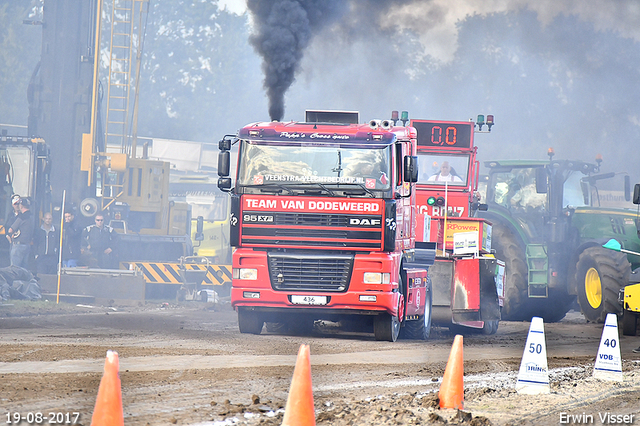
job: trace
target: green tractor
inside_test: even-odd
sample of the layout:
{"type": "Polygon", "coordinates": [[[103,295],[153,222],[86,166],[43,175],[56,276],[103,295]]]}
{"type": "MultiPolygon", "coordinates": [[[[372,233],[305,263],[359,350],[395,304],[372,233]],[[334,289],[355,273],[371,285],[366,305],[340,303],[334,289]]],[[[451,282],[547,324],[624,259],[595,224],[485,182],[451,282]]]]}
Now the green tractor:
{"type": "MultiPolygon", "coordinates": [[[[631,270],[640,267],[640,256],[605,249],[601,245],[610,239],[615,239],[627,250],[638,251],[640,247],[637,213],[630,209],[600,207],[597,181],[613,178],[617,173],[600,173],[600,159],[595,164],[578,161],[555,161],[550,149],[550,160],[528,161],[523,160],[489,161],[484,164],[489,170],[485,198],[489,209],[478,213],[493,223],[492,245],[498,258],[506,262],[506,297],[501,317],[511,320],[528,320],[533,316],[542,316],[545,321],[552,322],[562,319],[577,299],[580,309],[589,322],[603,322],[608,313],[622,314],[618,293],[629,281],[631,270]]],[[[626,201],[630,201],[630,178],[624,175],[624,196],[626,201]]]]}

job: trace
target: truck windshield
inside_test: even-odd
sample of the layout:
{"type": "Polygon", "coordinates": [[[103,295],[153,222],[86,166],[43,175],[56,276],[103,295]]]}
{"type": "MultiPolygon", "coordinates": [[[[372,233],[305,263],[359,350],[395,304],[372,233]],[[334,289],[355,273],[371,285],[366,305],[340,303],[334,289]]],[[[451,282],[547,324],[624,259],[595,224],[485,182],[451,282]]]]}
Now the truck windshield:
{"type": "Polygon", "coordinates": [[[308,184],[321,185],[342,184],[363,186],[368,190],[388,190],[391,186],[390,166],[391,154],[391,146],[378,147],[374,146],[348,147],[337,145],[272,145],[262,142],[243,140],[240,148],[237,184],[241,186],[261,186],[276,185],[282,187],[308,184]]]}
{"type": "Polygon", "coordinates": [[[431,185],[432,184],[463,186],[467,186],[469,163],[470,159],[470,155],[438,155],[422,153],[419,152],[418,158],[419,168],[419,178],[418,183],[431,185]]]}

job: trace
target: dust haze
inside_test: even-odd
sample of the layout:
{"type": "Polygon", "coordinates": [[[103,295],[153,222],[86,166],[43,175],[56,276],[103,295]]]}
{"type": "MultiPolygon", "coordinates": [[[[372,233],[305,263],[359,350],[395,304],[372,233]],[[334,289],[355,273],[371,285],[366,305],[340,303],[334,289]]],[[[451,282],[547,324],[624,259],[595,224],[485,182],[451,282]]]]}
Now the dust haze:
{"type": "MultiPolygon", "coordinates": [[[[398,0],[394,1],[360,0],[342,3],[295,0],[279,0],[293,10],[310,16],[302,37],[286,84],[278,86],[281,101],[278,114],[285,120],[301,120],[305,109],[317,108],[359,110],[363,122],[373,118],[388,118],[391,110],[407,110],[412,118],[468,121],[480,114],[494,114],[496,123],[490,134],[476,134],[480,161],[496,158],[546,158],[547,147],[554,147],[558,157],[593,161],[598,152],[604,156],[603,171],[629,172],[633,182],[640,182],[638,143],[640,136],[639,69],[640,3],[633,1],[546,1],[398,0]]],[[[263,61],[263,70],[270,59],[255,46],[265,28],[256,17],[256,7],[265,1],[251,0],[249,6],[254,21],[252,39],[254,48],[263,61]]],[[[244,122],[274,118],[272,109],[256,104],[244,122]]],[[[270,106],[274,102],[268,81],[264,80],[270,106]]],[[[267,14],[271,22],[282,22],[275,14],[267,14]]]]}

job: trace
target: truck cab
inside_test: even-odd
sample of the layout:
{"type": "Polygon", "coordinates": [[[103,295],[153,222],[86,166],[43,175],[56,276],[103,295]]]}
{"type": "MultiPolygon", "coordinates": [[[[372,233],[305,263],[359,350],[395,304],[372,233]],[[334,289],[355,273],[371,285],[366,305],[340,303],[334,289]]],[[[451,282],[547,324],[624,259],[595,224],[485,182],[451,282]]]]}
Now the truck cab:
{"type": "Polygon", "coordinates": [[[415,230],[417,165],[415,129],[375,120],[367,124],[304,122],[250,124],[220,142],[221,152],[219,162],[220,188],[231,189],[231,180],[228,176],[229,151],[232,143],[239,143],[237,173],[231,197],[230,240],[235,249],[233,256],[232,306],[237,310],[240,332],[260,334],[265,322],[285,323],[308,327],[317,319],[337,320],[356,316],[372,322],[376,339],[395,341],[403,325],[420,338],[428,337],[430,325],[430,297],[426,269],[409,267],[408,258],[415,247],[415,230]]]}

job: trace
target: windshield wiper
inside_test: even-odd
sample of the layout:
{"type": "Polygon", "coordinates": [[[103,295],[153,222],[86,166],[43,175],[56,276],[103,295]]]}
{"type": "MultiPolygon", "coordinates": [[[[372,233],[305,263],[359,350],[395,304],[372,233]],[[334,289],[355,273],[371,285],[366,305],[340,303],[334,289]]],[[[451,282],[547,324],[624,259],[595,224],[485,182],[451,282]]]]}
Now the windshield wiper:
{"type": "MultiPolygon", "coordinates": [[[[326,186],[325,184],[319,183],[315,183],[303,184],[306,186],[311,185],[315,185],[317,186],[326,192],[331,196],[337,196],[337,194],[326,186]]],[[[305,189],[304,192],[306,193],[317,192],[308,189],[305,189]]]]}
{"type": "Polygon", "coordinates": [[[246,188],[259,188],[261,192],[270,192],[279,193],[284,190],[290,195],[295,195],[295,192],[283,185],[274,183],[267,184],[261,184],[241,185],[246,188]],[[268,188],[270,187],[276,187],[274,188],[268,188]]]}
{"type": "MultiPolygon", "coordinates": [[[[363,184],[355,182],[350,182],[346,183],[329,183],[325,185],[336,185],[340,186],[355,185],[360,189],[362,189],[365,193],[369,194],[372,198],[375,198],[375,194],[368,188],[363,184]]],[[[348,191],[356,189],[357,188],[344,188],[340,187],[339,190],[344,191],[348,191]]]]}

